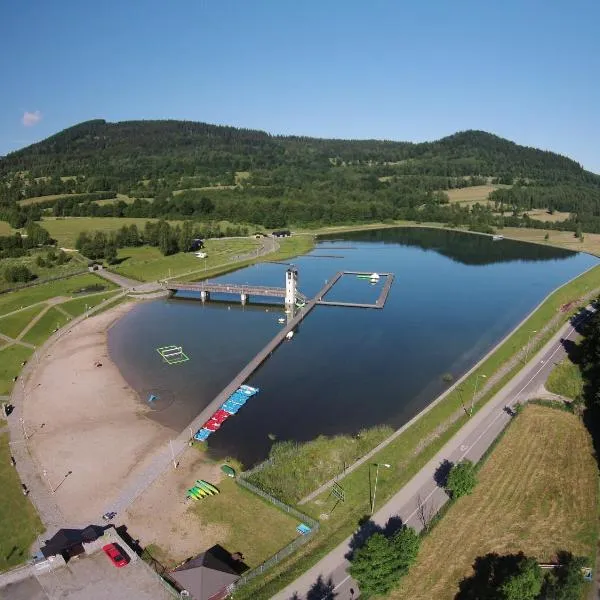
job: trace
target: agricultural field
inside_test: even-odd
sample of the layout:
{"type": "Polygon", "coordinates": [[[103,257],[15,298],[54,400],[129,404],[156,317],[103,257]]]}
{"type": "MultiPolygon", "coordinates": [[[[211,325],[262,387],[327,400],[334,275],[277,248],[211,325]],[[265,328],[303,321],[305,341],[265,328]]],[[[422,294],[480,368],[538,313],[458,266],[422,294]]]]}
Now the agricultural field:
{"type": "Polygon", "coordinates": [[[554,211],[552,215],[546,209],[534,209],[527,211],[528,216],[533,219],[541,221],[550,222],[561,222],[566,220],[570,217],[570,213],[566,212],[554,211]]]}
{"type": "Polygon", "coordinates": [[[70,197],[74,198],[86,194],[78,194],[60,193],[62,194],[48,195],[28,198],[18,201],[18,205],[24,206],[52,201],[62,197],[70,197]]]}
{"type": "Polygon", "coordinates": [[[600,257],[600,234],[585,233],[583,241],[575,237],[573,232],[538,229],[518,228],[507,227],[497,231],[507,238],[544,244],[547,245],[560,247],[578,252],[586,252],[600,257]],[[549,237],[545,239],[546,233],[549,237]]]}
{"type": "Polygon", "coordinates": [[[207,253],[207,259],[197,258],[194,252],[180,253],[169,256],[163,256],[158,248],[145,246],[133,248],[123,248],[118,250],[118,257],[121,261],[119,265],[112,266],[111,270],[125,276],[142,281],[152,281],[173,276],[181,276],[187,273],[200,273],[210,271],[216,267],[236,261],[241,256],[250,255],[261,247],[260,241],[253,238],[233,238],[229,239],[207,239],[203,251],[207,253]]]}
{"type": "MultiPolygon", "coordinates": [[[[83,231],[91,232],[96,230],[100,230],[106,233],[116,231],[126,225],[136,224],[139,229],[143,229],[146,222],[154,219],[140,218],[87,217],[74,217],[58,218],[44,217],[40,224],[50,233],[51,237],[57,240],[59,247],[70,248],[74,248],[77,237],[83,231]]],[[[171,222],[172,225],[178,222],[171,222]]]]}
{"type": "Polygon", "coordinates": [[[511,187],[506,185],[493,185],[483,185],[447,190],[443,190],[448,196],[451,203],[458,203],[467,205],[471,205],[477,203],[487,203],[489,194],[497,189],[504,187],[511,187]]]}
{"type": "Polygon", "coordinates": [[[44,528],[29,498],[24,498],[16,471],[10,462],[9,434],[3,432],[0,436],[0,480],[2,484],[2,501],[0,505],[0,571],[4,571],[21,563],[29,558],[31,546],[39,535],[43,532],[44,528]]]}
{"type": "Polygon", "coordinates": [[[13,231],[11,227],[8,222],[4,221],[0,221],[0,235],[4,236],[9,235],[13,233],[13,231]]]}
{"type": "Polygon", "coordinates": [[[598,468],[594,457],[592,441],[580,419],[567,412],[530,404],[515,420],[479,473],[479,482],[472,495],[461,498],[450,508],[441,520],[423,540],[417,561],[398,589],[388,596],[393,599],[428,600],[432,598],[450,600],[454,598],[461,580],[473,574],[472,565],[476,558],[491,552],[502,554],[523,552],[541,562],[552,562],[559,550],[590,557],[590,565],[595,552],[597,533],[598,468]],[[557,452],[557,447],[570,450],[557,452]],[[515,459],[520,465],[515,469],[515,459]]]}

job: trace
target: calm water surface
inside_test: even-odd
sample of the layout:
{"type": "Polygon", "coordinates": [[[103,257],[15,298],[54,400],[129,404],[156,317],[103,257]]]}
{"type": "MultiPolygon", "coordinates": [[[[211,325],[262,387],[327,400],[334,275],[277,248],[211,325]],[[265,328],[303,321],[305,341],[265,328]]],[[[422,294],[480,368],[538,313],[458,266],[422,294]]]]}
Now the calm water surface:
{"type": "MultiPolygon", "coordinates": [[[[449,372],[457,379],[529,312],[551,290],[599,262],[595,257],[541,246],[462,233],[419,229],[389,229],[346,234],[334,240],[322,240],[311,254],[293,259],[300,272],[300,289],[308,296],[314,295],[335,272],[345,269],[396,273],[385,309],[377,310],[319,306],[302,322],[292,341],[284,343],[248,382],[262,391],[210,438],[209,447],[216,456],[235,455],[248,466],[266,457],[273,441],[269,439],[305,441],[322,434],[354,433],[361,428],[383,423],[399,428],[447,387],[441,376],[449,372]]],[[[149,393],[157,396],[151,415],[165,426],[181,431],[279,329],[278,318],[284,316],[283,307],[252,304],[242,308],[237,301],[212,302],[203,306],[198,300],[164,299],[142,304],[127,314],[108,332],[111,356],[145,405],[149,393]],[[162,362],[155,348],[167,345],[181,345],[191,360],[171,367],[162,362]]],[[[345,275],[327,296],[328,300],[374,302],[383,286],[345,275]]],[[[285,264],[260,264],[217,278],[225,281],[283,286],[285,264]]]]}

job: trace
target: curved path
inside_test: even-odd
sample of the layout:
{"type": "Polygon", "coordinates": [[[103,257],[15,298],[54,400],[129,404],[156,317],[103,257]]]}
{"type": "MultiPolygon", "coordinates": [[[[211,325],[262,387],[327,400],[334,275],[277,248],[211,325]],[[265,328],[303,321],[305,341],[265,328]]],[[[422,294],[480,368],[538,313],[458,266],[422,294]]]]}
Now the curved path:
{"type": "MultiPolygon", "coordinates": [[[[420,532],[449,498],[443,489],[436,483],[434,476],[439,466],[446,460],[454,463],[464,458],[477,462],[508,423],[511,417],[507,408],[537,395],[555,364],[565,358],[566,354],[562,341],[576,336],[574,325],[566,323],[515,377],[469,420],[460,430],[409,482],[375,513],[372,519],[375,524],[384,527],[391,518],[400,518],[403,523],[420,532]]],[[[346,573],[349,563],[345,557],[350,550],[351,536],[346,539],[313,567],[272,598],[276,600],[305,599],[320,577],[332,590],[323,599],[334,597],[338,600],[352,600],[359,595],[358,584],[346,573]]]]}

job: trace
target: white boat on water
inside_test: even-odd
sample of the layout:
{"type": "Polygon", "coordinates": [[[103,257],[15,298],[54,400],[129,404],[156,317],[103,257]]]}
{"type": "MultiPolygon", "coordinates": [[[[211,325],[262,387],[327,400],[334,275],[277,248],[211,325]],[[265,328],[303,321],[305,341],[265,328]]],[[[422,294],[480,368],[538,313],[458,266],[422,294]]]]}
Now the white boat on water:
{"type": "Polygon", "coordinates": [[[278,323],[282,324],[285,323],[286,319],[282,317],[281,317],[279,318],[278,319],[278,323]]]}
{"type": "Polygon", "coordinates": [[[286,339],[291,340],[294,335],[294,333],[293,331],[289,331],[285,336],[286,339]]]}
{"type": "Polygon", "coordinates": [[[493,241],[500,241],[504,239],[504,236],[500,235],[493,235],[492,238],[493,241]]]}

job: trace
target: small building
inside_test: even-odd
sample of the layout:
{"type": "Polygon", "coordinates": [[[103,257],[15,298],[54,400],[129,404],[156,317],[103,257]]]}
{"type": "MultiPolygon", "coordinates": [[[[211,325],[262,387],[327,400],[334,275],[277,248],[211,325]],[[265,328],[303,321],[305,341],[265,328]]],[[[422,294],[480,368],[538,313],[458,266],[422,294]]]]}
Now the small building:
{"type": "Polygon", "coordinates": [[[204,248],[204,244],[202,239],[197,238],[193,240],[192,241],[190,251],[196,251],[204,248]]]}
{"type": "Polygon", "coordinates": [[[83,529],[61,529],[51,538],[45,541],[44,545],[40,549],[41,554],[47,559],[53,556],[61,555],[67,563],[70,558],[85,553],[83,543],[90,543],[102,536],[105,528],[91,525],[83,529]]]}
{"type": "Polygon", "coordinates": [[[230,594],[234,584],[240,577],[239,572],[248,568],[238,560],[238,565],[232,564],[232,560],[225,560],[219,554],[220,546],[215,546],[207,551],[187,561],[169,573],[169,578],[183,591],[187,592],[189,598],[193,600],[222,600],[230,594]]]}
{"type": "Polygon", "coordinates": [[[287,237],[291,236],[291,231],[286,229],[287,230],[277,230],[272,232],[272,236],[277,238],[282,237],[287,237]]]}

